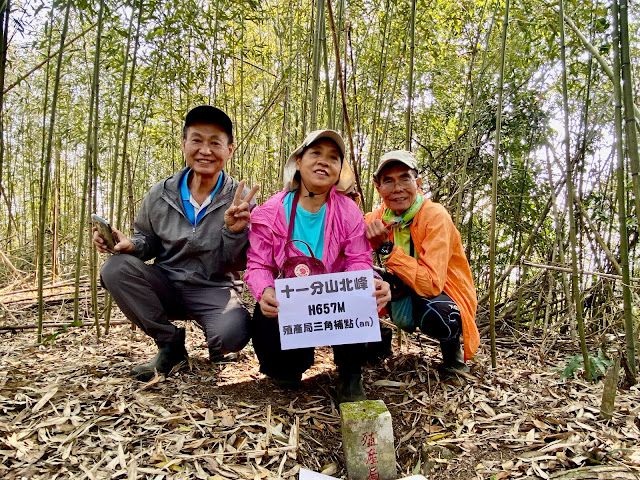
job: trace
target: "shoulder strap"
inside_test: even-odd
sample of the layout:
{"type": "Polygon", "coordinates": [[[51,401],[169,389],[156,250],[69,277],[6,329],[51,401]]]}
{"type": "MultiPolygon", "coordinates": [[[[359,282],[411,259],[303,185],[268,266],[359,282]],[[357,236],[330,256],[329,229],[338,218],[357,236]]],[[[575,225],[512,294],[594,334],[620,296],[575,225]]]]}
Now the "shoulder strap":
{"type": "Polygon", "coordinates": [[[291,244],[295,245],[294,241],[295,242],[299,242],[305,245],[309,251],[309,255],[306,256],[316,259],[314,258],[316,258],[313,252],[313,251],[307,242],[303,241],[304,240],[290,239],[292,240],[288,240],[285,244],[285,249],[287,245],[291,244]]]}
{"type": "Polygon", "coordinates": [[[292,202],[290,214],[289,219],[289,225],[287,237],[287,240],[291,240],[292,235],[295,221],[297,206],[299,198],[299,189],[297,189],[292,202]]]}

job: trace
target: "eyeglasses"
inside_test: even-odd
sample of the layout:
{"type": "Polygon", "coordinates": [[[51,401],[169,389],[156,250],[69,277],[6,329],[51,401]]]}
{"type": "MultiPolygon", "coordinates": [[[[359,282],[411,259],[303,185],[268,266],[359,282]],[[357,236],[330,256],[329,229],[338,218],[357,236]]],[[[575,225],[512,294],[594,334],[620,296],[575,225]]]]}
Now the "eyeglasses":
{"type": "Polygon", "coordinates": [[[411,177],[404,177],[395,182],[389,179],[382,182],[379,186],[380,191],[383,193],[388,193],[393,191],[397,185],[403,190],[406,190],[415,185],[416,185],[416,179],[411,177]]]}

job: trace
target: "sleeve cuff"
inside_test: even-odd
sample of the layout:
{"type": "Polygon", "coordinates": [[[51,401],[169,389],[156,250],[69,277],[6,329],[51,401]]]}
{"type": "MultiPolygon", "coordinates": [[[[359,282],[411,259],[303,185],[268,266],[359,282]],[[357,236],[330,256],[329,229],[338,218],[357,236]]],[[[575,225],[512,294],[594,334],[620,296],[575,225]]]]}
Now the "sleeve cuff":
{"type": "Polygon", "coordinates": [[[248,235],[249,227],[247,226],[241,231],[237,233],[234,232],[229,229],[225,223],[222,228],[222,230],[223,234],[227,236],[235,239],[244,236],[248,235]]]}
{"type": "Polygon", "coordinates": [[[134,245],[134,249],[130,254],[136,257],[141,258],[143,257],[144,251],[145,243],[142,239],[138,238],[132,238],[132,242],[134,245]]]}
{"type": "Polygon", "coordinates": [[[263,295],[266,289],[271,288],[275,290],[275,286],[266,286],[266,287],[262,289],[262,291],[258,294],[256,299],[258,303],[259,302],[260,302],[263,295]]]}

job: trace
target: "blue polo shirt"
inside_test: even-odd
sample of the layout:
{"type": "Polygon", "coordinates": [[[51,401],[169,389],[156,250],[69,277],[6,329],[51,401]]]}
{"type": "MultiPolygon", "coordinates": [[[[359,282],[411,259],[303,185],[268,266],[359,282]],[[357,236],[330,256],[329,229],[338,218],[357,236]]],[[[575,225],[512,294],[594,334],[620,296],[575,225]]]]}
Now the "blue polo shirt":
{"type": "Polygon", "coordinates": [[[185,213],[191,224],[195,226],[199,222],[206,212],[208,206],[216,193],[220,188],[223,182],[224,172],[221,171],[216,185],[210,196],[200,205],[194,200],[188,187],[188,176],[193,170],[189,169],[182,178],[180,186],[182,203],[185,213]],[[197,216],[196,213],[196,208],[198,208],[197,216]]]}

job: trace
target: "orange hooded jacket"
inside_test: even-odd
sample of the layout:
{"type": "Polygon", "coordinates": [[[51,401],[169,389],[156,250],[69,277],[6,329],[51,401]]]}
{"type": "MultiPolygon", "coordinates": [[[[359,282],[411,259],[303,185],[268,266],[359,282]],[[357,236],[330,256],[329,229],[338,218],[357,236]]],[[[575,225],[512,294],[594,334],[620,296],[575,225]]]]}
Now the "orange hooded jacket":
{"type": "MultiPolygon", "coordinates": [[[[386,267],[420,296],[433,297],[444,292],[452,298],[460,309],[462,324],[465,361],[473,357],[480,343],[479,334],[475,321],[477,305],[477,297],[470,269],[463,248],[460,235],[449,214],[443,206],[426,198],[410,226],[410,233],[418,256],[417,260],[405,253],[401,247],[395,246],[386,261],[386,267]]],[[[377,219],[381,220],[386,207],[384,205],[364,216],[368,224],[377,219]]]]}

